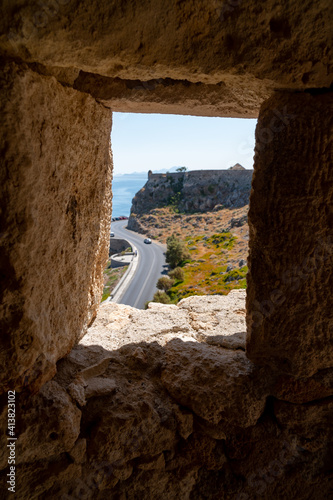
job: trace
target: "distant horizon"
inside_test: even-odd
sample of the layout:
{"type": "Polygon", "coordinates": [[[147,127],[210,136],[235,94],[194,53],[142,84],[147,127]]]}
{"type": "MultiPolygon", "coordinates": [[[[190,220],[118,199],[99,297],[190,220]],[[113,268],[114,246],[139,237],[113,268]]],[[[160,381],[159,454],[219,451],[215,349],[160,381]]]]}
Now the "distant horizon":
{"type": "Polygon", "coordinates": [[[253,169],[254,143],[255,145],[254,133],[257,120],[251,119],[224,118],[153,114],[124,113],[114,112],[113,117],[113,125],[111,135],[111,140],[114,162],[114,178],[126,174],[133,174],[142,175],[150,170],[155,171],[169,171],[173,168],[184,165],[189,171],[200,170],[227,170],[238,162],[246,169],[253,169]]]}

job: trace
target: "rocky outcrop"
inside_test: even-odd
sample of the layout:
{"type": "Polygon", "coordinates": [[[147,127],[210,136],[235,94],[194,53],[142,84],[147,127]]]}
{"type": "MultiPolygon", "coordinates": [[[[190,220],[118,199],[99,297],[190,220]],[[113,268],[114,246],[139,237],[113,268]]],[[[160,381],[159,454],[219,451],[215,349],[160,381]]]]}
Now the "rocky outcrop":
{"type": "Polygon", "coordinates": [[[131,215],[128,220],[127,227],[129,229],[133,231],[137,232],[141,234],[150,234],[150,228],[145,225],[139,218],[133,215],[131,215]]]}
{"type": "MultiPolygon", "coordinates": [[[[248,205],[251,187],[252,170],[238,169],[233,170],[202,170],[196,171],[161,174],[150,174],[145,185],[135,196],[132,201],[131,213],[137,215],[146,213],[155,208],[167,205],[175,205],[180,211],[187,212],[204,212],[212,210],[216,207],[231,208],[237,208],[248,205]]],[[[134,229],[133,224],[134,226],[133,215],[128,222],[129,228],[134,229]]]]}
{"type": "MultiPolygon", "coordinates": [[[[326,461],[325,456],[333,442],[331,396],[319,402],[293,403],[270,396],[280,379],[268,369],[256,367],[245,355],[245,291],[233,291],[227,296],[191,297],[180,302],[178,306],[151,303],[147,311],[110,303],[101,306],[96,321],[87,334],[66,358],[58,362],[56,378],[44,385],[39,394],[33,397],[24,391],[18,401],[17,455],[18,498],[144,498],[221,498],[236,499],[252,499],[260,490],[260,498],[293,498],[290,492],[297,492],[297,498],[303,499],[320,487],[321,497],[314,493],[311,498],[324,498],[329,492],[329,476],[318,475],[326,461]]],[[[2,435],[1,468],[6,468],[6,436],[2,435]]],[[[3,424],[8,415],[4,406],[0,419],[3,424]]],[[[331,383],[328,394],[333,395],[331,383]]]]}
{"type": "Polygon", "coordinates": [[[111,113],[89,96],[62,86],[52,77],[42,77],[24,65],[9,63],[2,67],[1,80],[3,91],[1,101],[3,162],[0,175],[2,189],[1,204],[1,307],[0,392],[14,387],[18,390],[28,385],[34,392],[55,374],[57,360],[66,355],[84,333],[88,325],[95,317],[103,285],[102,273],[108,256],[107,249],[109,234],[111,206],[111,158],[109,137],[104,134],[111,129],[111,113]]]}

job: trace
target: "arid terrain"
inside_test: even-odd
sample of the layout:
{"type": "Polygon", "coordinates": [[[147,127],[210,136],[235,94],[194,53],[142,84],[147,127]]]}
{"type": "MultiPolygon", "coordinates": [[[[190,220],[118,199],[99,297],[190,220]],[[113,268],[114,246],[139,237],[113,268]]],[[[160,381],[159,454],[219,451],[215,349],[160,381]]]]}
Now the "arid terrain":
{"type": "Polygon", "coordinates": [[[183,282],[176,282],[170,291],[170,295],[174,302],[191,295],[224,294],[235,288],[246,288],[246,279],[247,267],[246,263],[248,250],[248,228],[247,219],[248,205],[240,208],[226,209],[203,213],[189,214],[174,213],[173,207],[156,208],[145,214],[136,217],[137,229],[151,238],[164,243],[173,232],[180,239],[185,241],[191,258],[183,267],[185,278],[183,282]]]}

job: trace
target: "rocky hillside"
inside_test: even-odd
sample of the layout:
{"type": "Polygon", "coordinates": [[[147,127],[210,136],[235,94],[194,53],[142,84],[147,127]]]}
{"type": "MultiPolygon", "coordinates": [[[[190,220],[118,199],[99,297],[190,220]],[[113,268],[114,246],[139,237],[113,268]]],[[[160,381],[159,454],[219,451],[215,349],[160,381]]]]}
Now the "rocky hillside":
{"type": "Polygon", "coordinates": [[[148,180],[144,187],[136,194],[132,202],[131,214],[128,227],[135,229],[133,226],[135,217],[147,213],[156,208],[167,206],[173,207],[175,211],[184,213],[203,212],[225,208],[239,208],[248,204],[253,171],[244,169],[241,165],[237,164],[229,170],[204,170],[159,174],[148,173],[148,180]]]}
{"type": "Polygon", "coordinates": [[[189,254],[189,261],[183,264],[184,279],[173,286],[168,293],[171,302],[176,303],[181,299],[192,295],[219,294],[227,294],[232,288],[246,288],[248,241],[249,237],[247,219],[248,205],[251,186],[252,171],[246,170],[237,163],[232,169],[221,171],[204,171],[159,175],[150,174],[148,182],[134,197],[132,210],[138,211],[130,216],[128,228],[164,243],[171,234],[184,241],[189,254]],[[200,208],[197,210],[186,211],[189,206],[200,208]]]}

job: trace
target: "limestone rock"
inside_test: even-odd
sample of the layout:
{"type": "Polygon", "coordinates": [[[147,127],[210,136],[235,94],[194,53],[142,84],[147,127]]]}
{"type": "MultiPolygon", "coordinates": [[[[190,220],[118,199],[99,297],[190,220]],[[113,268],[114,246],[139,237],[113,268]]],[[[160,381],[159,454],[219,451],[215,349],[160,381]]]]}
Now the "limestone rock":
{"type": "Polygon", "coordinates": [[[298,378],[309,378],[318,371],[330,368],[333,364],[332,336],[333,322],[331,293],[333,288],[333,274],[327,271],[333,267],[332,226],[333,171],[329,154],[333,134],[331,116],[328,110],[333,108],[333,99],[331,94],[312,95],[308,93],[291,95],[279,93],[264,105],[260,114],[256,134],[255,170],[249,212],[250,239],[247,305],[248,317],[247,355],[256,363],[266,364],[277,370],[298,378]]]}
{"type": "Polygon", "coordinates": [[[81,345],[89,345],[96,343],[108,350],[116,349],[127,344],[142,342],[157,342],[163,346],[170,338],[179,337],[185,339],[194,339],[196,335],[196,331],[192,328],[187,311],[176,306],[154,303],[150,303],[148,310],[139,310],[128,306],[111,303],[106,303],[101,306],[96,319],[93,325],[89,330],[87,334],[81,341],[81,345]]]}
{"type": "MultiPolygon", "coordinates": [[[[82,475],[82,466],[73,463],[71,458],[66,452],[55,457],[49,458],[49,460],[44,460],[37,462],[29,463],[25,463],[17,466],[16,473],[17,478],[21,477],[21,481],[16,481],[15,497],[33,500],[45,497],[52,498],[52,487],[59,484],[65,487],[66,495],[70,491],[68,487],[70,484],[82,475]]],[[[7,478],[2,477],[4,485],[7,478]]]]}
{"type": "MultiPolygon", "coordinates": [[[[16,464],[29,463],[45,460],[71,450],[80,433],[80,427],[81,413],[63,388],[53,380],[44,385],[39,394],[34,396],[17,394],[16,413],[16,425],[15,434],[17,438],[16,443],[16,464]]],[[[7,436],[2,432],[1,439],[2,443],[1,450],[1,469],[7,465],[7,436]]],[[[3,430],[8,426],[4,425],[3,430]]]]}
{"type": "Polygon", "coordinates": [[[113,109],[124,111],[192,113],[200,107],[199,114],[215,115],[232,116],[255,117],[260,105],[276,88],[299,89],[330,86],[332,79],[329,69],[330,3],[323,0],[302,5],[277,4],[271,0],[263,6],[248,0],[240,2],[200,1],[195,3],[185,2],[167,5],[161,2],[130,3],[125,5],[94,1],[77,5],[68,0],[41,5],[35,0],[16,2],[5,7],[2,12],[0,47],[4,54],[34,63],[42,64],[64,81],[72,81],[75,68],[79,68],[85,74],[79,76],[77,85],[101,99],[108,100],[113,109]],[[65,75],[52,68],[62,68],[65,75]]]}
{"type": "Polygon", "coordinates": [[[0,392],[14,386],[19,391],[23,386],[35,391],[55,374],[55,365],[58,359],[66,355],[81,336],[96,314],[103,286],[102,274],[107,257],[111,204],[110,182],[111,172],[110,143],[111,113],[87,95],[62,86],[52,77],[41,76],[25,66],[9,63],[2,68],[0,76],[4,91],[1,96],[2,135],[4,147],[1,174],[2,195],[1,200],[1,272],[4,288],[1,292],[1,319],[0,392]]]}
{"type": "MultiPolygon", "coordinates": [[[[222,116],[256,118],[258,111],[258,104],[270,96],[272,91],[272,83],[266,82],[264,86],[262,82],[253,80],[252,84],[257,93],[257,99],[245,99],[245,94],[248,90],[242,78],[237,81],[237,91],[224,81],[216,85],[203,82],[191,82],[187,80],[166,78],[151,79],[147,81],[137,80],[129,80],[103,76],[96,74],[81,71],[74,83],[74,88],[91,95],[106,106],[115,111],[148,113],[175,114],[213,117],[222,116]],[[238,102],[233,102],[236,97],[238,102]]],[[[52,68],[47,68],[49,72],[54,73],[52,68]]]]}
{"type": "Polygon", "coordinates": [[[176,401],[186,407],[191,409],[195,414],[213,424],[228,427],[232,425],[243,427],[254,426],[263,411],[268,393],[264,383],[257,387],[255,380],[260,380],[260,375],[256,373],[254,366],[246,357],[244,351],[232,351],[223,348],[196,343],[185,343],[180,340],[171,340],[166,347],[166,359],[162,374],[162,383],[176,401]]]}
{"type": "MultiPolygon", "coordinates": [[[[323,473],[319,482],[315,472],[324,464],[328,449],[326,442],[321,442],[321,447],[312,453],[302,447],[301,442],[297,434],[289,433],[285,427],[281,431],[281,426],[277,424],[268,411],[260,420],[255,427],[240,430],[237,434],[228,436],[225,443],[226,452],[232,461],[233,474],[243,478],[241,488],[238,481],[238,494],[232,494],[231,498],[248,500],[254,498],[269,500],[273,498],[294,498],[305,500],[310,497],[319,500],[327,495],[330,490],[331,474],[323,473]]],[[[214,487],[218,490],[226,489],[234,491],[237,487],[235,476],[229,476],[224,474],[214,487]]],[[[209,490],[212,477],[207,474],[205,479],[198,480],[197,489],[202,481],[201,490],[205,487],[209,490]]]]}
{"type": "Polygon", "coordinates": [[[81,341],[81,345],[91,345],[95,343],[109,350],[115,349],[127,344],[141,342],[157,342],[163,346],[173,338],[194,341],[204,341],[210,344],[233,349],[245,349],[245,290],[233,290],[226,296],[194,296],[181,300],[177,306],[161,304],[152,302],[147,310],[143,311],[124,305],[112,303],[106,303],[101,305],[95,322],[81,341]]]}
{"type": "Polygon", "coordinates": [[[86,439],[80,438],[79,438],[75,443],[74,447],[69,452],[72,459],[78,464],[85,462],[86,458],[86,439]]]}
{"type": "MultiPolygon", "coordinates": [[[[149,456],[153,457],[166,450],[172,449],[176,442],[176,434],[177,424],[175,420],[170,402],[165,397],[162,391],[158,397],[157,387],[145,377],[141,377],[132,370],[127,369],[128,380],[120,376],[116,377],[117,391],[114,395],[95,396],[89,400],[85,409],[82,421],[82,430],[84,435],[90,430],[90,437],[87,447],[88,456],[93,457],[97,462],[106,461],[115,466],[119,463],[125,464],[141,456],[149,456]]],[[[111,366],[109,372],[113,371],[111,366]]]]}
{"type": "Polygon", "coordinates": [[[272,387],[272,393],[277,399],[299,404],[315,401],[333,396],[333,368],[324,370],[318,372],[310,378],[295,378],[284,375],[279,375],[275,383],[272,387]]]}
{"type": "MultiPolygon", "coordinates": [[[[154,304],[146,311],[111,303],[101,306],[94,324],[68,355],[57,363],[57,373],[53,380],[45,384],[38,395],[22,394],[17,401],[17,449],[18,455],[17,476],[19,480],[17,495],[28,500],[38,497],[59,498],[168,498],[215,498],[222,493],[229,499],[253,498],[258,494],[263,498],[292,498],[293,490],[303,500],[302,487],[305,473],[307,490],[313,494],[319,483],[325,496],[329,489],[329,474],[321,473],[323,466],[328,467],[328,452],[331,441],[331,398],[326,397],[330,384],[330,372],[325,372],[312,378],[312,383],[285,377],[278,377],[269,370],[257,368],[244,353],[245,290],[234,290],[227,296],[190,297],[181,301],[178,306],[154,304]],[[298,405],[276,400],[272,396],[295,397],[298,389],[303,400],[316,394],[319,398],[321,387],[325,400],[298,405]]],[[[5,480],[7,454],[3,435],[0,478],[5,480]]],[[[7,406],[3,403],[0,418],[0,426],[6,428],[7,406]]]]}
{"type": "Polygon", "coordinates": [[[274,406],[274,411],[278,422],[282,428],[287,429],[290,434],[298,437],[301,446],[305,449],[312,452],[316,452],[324,447],[328,451],[333,443],[333,403],[331,399],[323,399],[322,401],[304,405],[293,404],[285,402],[277,401],[274,406]]]}
{"type": "Polygon", "coordinates": [[[205,297],[199,296],[192,296],[180,301],[178,305],[179,308],[188,311],[191,326],[197,333],[199,339],[209,344],[232,349],[245,349],[246,326],[245,321],[245,290],[231,290],[227,296],[209,296],[205,297]]]}

